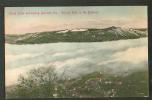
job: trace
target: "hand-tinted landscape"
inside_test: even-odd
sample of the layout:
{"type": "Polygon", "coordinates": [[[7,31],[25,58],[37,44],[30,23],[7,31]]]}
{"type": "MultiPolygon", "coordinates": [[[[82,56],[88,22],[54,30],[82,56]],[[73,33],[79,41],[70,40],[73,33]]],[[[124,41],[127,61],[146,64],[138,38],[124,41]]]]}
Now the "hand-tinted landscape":
{"type": "Polygon", "coordinates": [[[47,8],[39,7],[31,8],[21,7],[17,8],[13,7],[7,7],[5,11],[6,22],[5,49],[5,69],[6,97],[9,98],[83,98],[106,97],[144,97],[149,95],[148,72],[148,42],[147,19],[146,14],[147,10],[145,6],[107,6],[107,7],[45,7],[47,8]],[[64,14],[60,15],[28,15],[9,15],[10,12],[14,11],[18,12],[25,11],[41,11],[51,10],[59,12],[63,10],[66,11],[80,11],[80,9],[83,10],[97,11],[98,13],[90,15],[85,14],[67,15],[64,14]],[[9,27],[13,21],[15,26],[9,27]],[[25,24],[21,23],[25,21],[25,24]],[[107,12],[113,10],[112,12],[107,12]]]}

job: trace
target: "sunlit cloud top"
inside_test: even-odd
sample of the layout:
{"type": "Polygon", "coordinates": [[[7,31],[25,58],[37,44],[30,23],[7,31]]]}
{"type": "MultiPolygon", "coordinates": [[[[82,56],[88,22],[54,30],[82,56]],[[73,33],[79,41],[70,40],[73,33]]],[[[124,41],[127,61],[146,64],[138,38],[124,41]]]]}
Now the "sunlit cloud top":
{"type": "Polygon", "coordinates": [[[8,34],[20,34],[45,31],[60,30],[65,29],[84,28],[101,28],[113,26],[132,28],[147,28],[147,7],[145,6],[104,6],[100,7],[94,6],[89,6],[91,7],[85,6],[87,7],[6,7],[5,10],[5,33],[8,34]]]}

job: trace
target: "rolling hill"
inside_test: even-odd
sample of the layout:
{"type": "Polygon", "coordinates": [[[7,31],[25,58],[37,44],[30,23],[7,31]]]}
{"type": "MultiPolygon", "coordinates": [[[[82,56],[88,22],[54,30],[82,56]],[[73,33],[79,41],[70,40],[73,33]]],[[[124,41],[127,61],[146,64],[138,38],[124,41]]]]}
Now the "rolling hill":
{"type": "Polygon", "coordinates": [[[6,43],[15,44],[35,44],[48,43],[65,42],[96,42],[109,41],[125,39],[135,39],[145,37],[147,37],[147,29],[142,29],[124,28],[112,26],[112,27],[105,28],[101,29],[96,29],[92,28],[88,29],[70,29],[55,31],[46,32],[42,32],[28,33],[20,35],[6,35],[5,39],[6,41],[6,43]]]}

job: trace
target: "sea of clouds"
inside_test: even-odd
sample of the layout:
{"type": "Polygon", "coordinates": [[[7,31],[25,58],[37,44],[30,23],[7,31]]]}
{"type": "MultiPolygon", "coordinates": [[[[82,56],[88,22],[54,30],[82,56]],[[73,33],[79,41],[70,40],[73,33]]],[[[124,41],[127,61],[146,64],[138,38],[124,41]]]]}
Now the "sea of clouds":
{"type": "Polygon", "coordinates": [[[64,72],[66,76],[72,78],[76,77],[97,71],[98,71],[104,74],[112,74],[124,76],[128,75],[134,72],[146,70],[148,69],[148,42],[147,38],[142,38],[138,39],[135,39],[123,40],[104,42],[93,42],[71,43],[58,43],[38,44],[22,45],[6,44],[5,47],[6,52],[5,57],[6,58],[5,65],[6,72],[5,77],[6,86],[8,86],[16,83],[18,78],[20,74],[24,75],[30,70],[34,68],[45,67],[54,67],[56,72],[59,77],[64,72]]]}

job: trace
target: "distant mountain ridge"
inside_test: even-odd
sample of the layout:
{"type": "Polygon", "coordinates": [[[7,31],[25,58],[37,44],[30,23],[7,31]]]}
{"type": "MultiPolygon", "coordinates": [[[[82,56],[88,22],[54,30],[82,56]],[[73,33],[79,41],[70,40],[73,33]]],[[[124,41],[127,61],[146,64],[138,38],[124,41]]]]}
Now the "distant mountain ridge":
{"type": "Polygon", "coordinates": [[[47,43],[64,42],[96,42],[109,41],[125,39],[135,39],[143,37],[147,37],[148,34],[147,29],[142,29],[144,28],[139,29],[129,28],[124,28],[112,26],[112,27],[105,28],[101,29],[97,29],[93,28],[88,29],[82,28],[84,29],[69,29],[56,31],[44,32],[29,33],[21,35],[6,35],[5,39],[6,41],[6,43],[17,44],[36,44],[47,43]]]}

